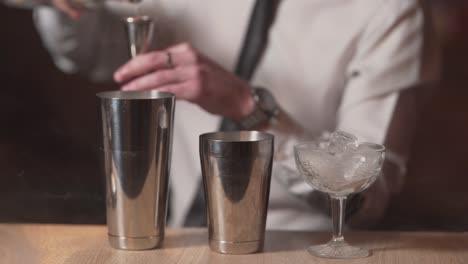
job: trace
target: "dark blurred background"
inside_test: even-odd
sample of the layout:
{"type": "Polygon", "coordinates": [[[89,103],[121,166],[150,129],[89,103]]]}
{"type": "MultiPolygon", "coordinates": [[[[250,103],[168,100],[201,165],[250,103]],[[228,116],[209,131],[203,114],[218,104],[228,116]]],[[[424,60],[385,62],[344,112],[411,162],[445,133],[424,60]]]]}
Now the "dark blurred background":
{"type": "MultiPolygon", "coordinates": [[[[11,8],[0,5],[0,16],[2,20],[0,27],[0,100],[0,222],[105,223],[104,180],[99,171],[97,148],[98,143],[95,92],[116,89],[114,83],[100,84],[91,83],[80,77],[63,74],[55,68],[50,57],[44,49],[33,26],[31,11],[11,8]]],[[[392,202],[386,218],[379,224],[378,229],[427,230],[456,230],[468,230],[468,1],[432,1],[426,1],[434,25],[436,40],[442,51],[442,73],[441,80],[429,102],[424,106],[422,118],[419,123],[411,157],[408,176],[403,192],[392,202]]]]}

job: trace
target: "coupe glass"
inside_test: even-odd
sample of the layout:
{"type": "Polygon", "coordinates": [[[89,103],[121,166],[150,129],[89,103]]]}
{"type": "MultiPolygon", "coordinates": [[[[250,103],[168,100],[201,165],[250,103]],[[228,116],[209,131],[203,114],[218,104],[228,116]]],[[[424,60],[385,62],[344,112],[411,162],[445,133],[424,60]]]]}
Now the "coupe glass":
{"type": "Polygon", "coordinates": [[[336,132],[331,135],[330,140],[325,141],[323,140],[299,144],[294,147],[297,168],[304,179],[310,186],[319,191],[327,193],[330,197],[333,228],[333,237],[329,243],[322,245],[312,246],[308,248],[308,252],[315,256],[329,258],[336,258],[341,259],[367,257],[371,253],[366,249],[350,246],[344,239],[342,226],[344,222],[346,199],[349,194],[361,192],[370,186],[377,178],[380,174],[385,154],[385,147],[377,144],[363,142],[359,143],[353,135],[343,132],[336,132]]]}

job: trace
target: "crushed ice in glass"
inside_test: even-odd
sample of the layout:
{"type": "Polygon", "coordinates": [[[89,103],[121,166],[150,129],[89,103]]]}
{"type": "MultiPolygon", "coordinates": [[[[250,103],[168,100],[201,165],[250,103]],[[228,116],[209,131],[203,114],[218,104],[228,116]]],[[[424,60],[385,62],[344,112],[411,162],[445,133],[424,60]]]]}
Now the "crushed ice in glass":
{"type": "Polygon", "coordinates": [[[298,150],[296,158],[297,163],[302,175],[306,176],[305,179],[309,184],[322,191],[330,193],[349,193],[363,189],[370,185],[380,173],[384,158],[381,146],[379,145],[368,143],[358,141],[357,137],[349,133],[341,131],[338,131],[331,134],[327,140],[322,140],[317,143],[316,151],[307,151],[307,149],[298,150]]]}

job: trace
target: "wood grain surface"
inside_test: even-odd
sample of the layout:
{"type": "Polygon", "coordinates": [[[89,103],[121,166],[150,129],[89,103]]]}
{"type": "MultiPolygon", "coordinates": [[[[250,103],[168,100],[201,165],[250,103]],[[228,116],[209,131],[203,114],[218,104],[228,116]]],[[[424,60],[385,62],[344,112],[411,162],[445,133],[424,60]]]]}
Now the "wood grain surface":
{"type": "MultiPolygon", "coordinates": [[[[308,245],[326,242],[331,234],[310,232],[268,231],[266,237],[266,246],[264,252],[250,255],[224,255],[211,252],[207,245],[207,229],[168,229],[164,245],[162,249],[142,251],[124,251],[112,249],[107,242],[106,226],[64,225],[23,224],[0,224],[0,263],[11,264],[33,264],[37,263],[52,264],[64,263],[69,264],[114,263],[130,263],[134,264],[151,263],[165,264],[202,263],[239,263],[344,263],[344,261],[323,259],[310,256],[305,250],[308,245]]],[[[464,263],[468,263],[468,233],[388,232],[351,232],[346,235],[348,242],[371,249],[374,253],[368,258],[346,261],[346,263],[464,263]]]]}

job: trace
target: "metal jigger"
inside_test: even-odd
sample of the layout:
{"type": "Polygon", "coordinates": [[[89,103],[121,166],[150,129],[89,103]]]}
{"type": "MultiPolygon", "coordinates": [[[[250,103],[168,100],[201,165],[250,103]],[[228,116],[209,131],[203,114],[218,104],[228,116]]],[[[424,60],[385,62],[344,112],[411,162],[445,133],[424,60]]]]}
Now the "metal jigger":
{"type": "Polygon", "coordinates": [[[147,16],[136,16],[134,17],[130,17],[126,18],[126,27],[128,38],[130,50],[130,54],[132,58],[133,58],[139,54],[146,52],[150,49],[151,41],[152,43],[154,25],[153,21],[147,16]]]}

